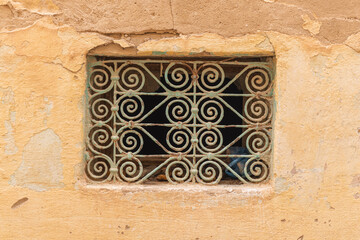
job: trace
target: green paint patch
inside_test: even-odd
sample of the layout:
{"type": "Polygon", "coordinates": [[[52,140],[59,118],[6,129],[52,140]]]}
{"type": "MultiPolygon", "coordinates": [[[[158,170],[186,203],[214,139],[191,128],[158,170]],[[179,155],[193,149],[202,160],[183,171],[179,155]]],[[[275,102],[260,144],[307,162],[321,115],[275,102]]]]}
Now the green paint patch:
{"type": "Polygon", "coordinates": [[[153,50],[152,55],[158,55],[156,56],[161,55],[166,55],[167,53],[168,52],[158,51],[154,51],[153,50]]]}

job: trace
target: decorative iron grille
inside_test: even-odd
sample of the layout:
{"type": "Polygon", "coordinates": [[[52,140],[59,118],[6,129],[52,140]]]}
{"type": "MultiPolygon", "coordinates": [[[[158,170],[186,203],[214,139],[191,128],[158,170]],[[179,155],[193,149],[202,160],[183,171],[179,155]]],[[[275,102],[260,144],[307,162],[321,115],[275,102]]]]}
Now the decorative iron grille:
{"type": "Polygon", "coordinates": [[[220,183],[237,183],[260,182],[268,179],[270,168],[272,107],[272,82],[274,70],[272,57],[236,58],[155,58],[128,58],[97,56],[88,56],[87,75],[87,97],[86,165],[85,170],[88,178],[94,181],[119,181],[123,182],[166,181],[173,183],[195,182],[215,184],[220,183]]]}

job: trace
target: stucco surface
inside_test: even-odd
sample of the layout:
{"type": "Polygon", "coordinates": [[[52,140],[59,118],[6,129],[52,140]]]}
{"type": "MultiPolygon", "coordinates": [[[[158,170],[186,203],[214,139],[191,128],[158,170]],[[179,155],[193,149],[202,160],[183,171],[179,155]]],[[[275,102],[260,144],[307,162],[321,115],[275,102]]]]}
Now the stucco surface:
{"type": "Polygon", "coordinates": [[[359,3],[350,0],[312,1],[273,0],[237,1],[108,1],[30,1],[0,0],[0,142],[0,239],[268,239],[358,239],[360,234],[359,220],[360,202],[360,54],[359,3]],[[134,54],[145,55],[158,51],[174,54],[192,52],[224,55],[236,52],[256,55],[273,53],[276,57],[276,75],[274,88],[276,104],[275,114],[271,181],[267,184],[246,186],[142,186],[96,185],[86,182],[83,170],[83,130],[86,55],[89,51],[119,54],[134,54]]]}

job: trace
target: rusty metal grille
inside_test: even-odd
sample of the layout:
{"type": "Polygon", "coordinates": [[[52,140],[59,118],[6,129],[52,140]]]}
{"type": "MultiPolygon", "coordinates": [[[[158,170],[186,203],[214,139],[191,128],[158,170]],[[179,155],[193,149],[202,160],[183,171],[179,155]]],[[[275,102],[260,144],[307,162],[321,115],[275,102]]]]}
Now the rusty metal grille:
{"type": "Polygon", "coordinates": [[[251,183],[262,182],[268,178],[270,169],[271,141],[271,126],[273,111],[272,82],[274,71],[272,57],[234,58],[145,58],[128,58],[97,56],[88,56],[87,73],[87,94],[85,171],[88,178],[93,181],[114,181],[139,183],[157,181],[167,181],[171,183],[184,183],[188,182],[212,184],[223,183],[251,183]]]}

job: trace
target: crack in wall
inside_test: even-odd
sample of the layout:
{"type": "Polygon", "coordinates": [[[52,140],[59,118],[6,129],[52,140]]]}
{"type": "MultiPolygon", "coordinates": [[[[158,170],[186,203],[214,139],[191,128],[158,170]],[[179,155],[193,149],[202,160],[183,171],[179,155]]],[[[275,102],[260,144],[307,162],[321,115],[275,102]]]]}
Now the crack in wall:
{"type": "MultiPolygon", "coordinates": [[[[356,30],[356,25],[351,26],[345,32],[342,28],[338,30],[341,36],[326,36],[336,33],[336,29],[332,30],[331,27],[335,23],[329,22],[335,20],[345,22],[360,23],[360,19],[355,16],[348,17],[344,16],[324,17],[316,17],[313,11],[298,5],[276,1],[262,0],[258,0],[258,2],[274,5],[274,10],[276,10],[278,6],[283,6],[289,9],[294,9],[301,12],[296,16],[301,19],[301,14],[306,14],[313,17],[324,26],[327,26],[326,30],[321,30],[319,34],[315,34],[317,39],[321,40],[330,39],[329,43],[338,43],[343,40],[345,35],[348,36],[349,33],[353,34],[356,30]]],[[[13,5],[14,1],[8,1],[6,5],[0,5],[3,6],[8,6],[14,16],[13,18],[5,19],[1,22],[5,24],[0,32],[9,32],[23,29],[25,27],[31,26],[42,17],[48,16],[60,26],[71,26],[76,28],[78,24],[72,20],[68,22],[63,19],[61,20],[56,20],[56,17],[65,13],[59,12],[49,14],[45,12],[39,12],[19,6],[15,8],[13,5]]],[[[176,4],[173,0],[168,0],[168,6],[170,7],[169,16],[170,14],[169,21],[171,21],[171,28],[159,30],[152,29],[150,24],[150,28],[142,31],[115,31],[103,31],[96,29],[95,25],[89,26],[89,28],[85,30],[79,30],[78,32],[96,33],[107,38],[117,39],[121,38],[125,38],[125,34],[130,37],[151,34],[157,35],[166,34],[172,34],[178,36],[185,31],[179,30],[175,21],[175,16],[178,16],[179,10],[175,8],[176,4]]],[[[289,34],[289,31],[292,32],[300,31],[298,34],[307,35],[306,33],[301,31],[302,26],[300,22],[298,25],[284,26],[283,31],[279,29],[273,29],[273,26],[262,28],[260,24],[258,28],[253,31],[244,31],[237,35],[243,35],[256,32],[256,30],[266,31],[271,30],[281,32],[285,34],[289,34]]],[[[94,9],[90,8],[90,13],[83,13],[84,17],[90,14],[93,14],[94,9]]],[[[221,30],[216,30],[217,34],[229,37],[228,35],[222,33],[221,30]]],[[[336,23],[336,24],[339,28],[344,24],[336,23]]],[[[134,43],[136,46],[139,41],[135,41],[134,43]]],[[[185,26],[179,26],[181,30],[185,26]]],[[[109,26],[109,30],[113,29],[109,26]]],[[[100,21],[102,18],[100,15],[100,21]]],[[[109,16],[104,16],[105,18],[109,16]]]]}

